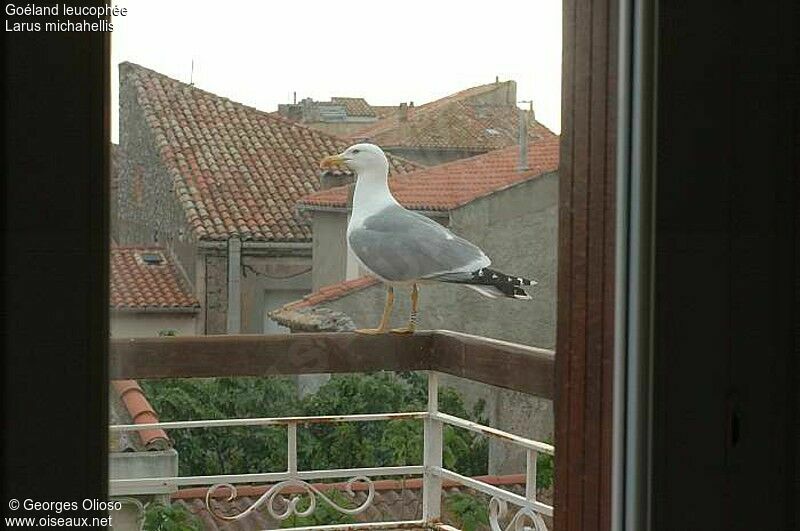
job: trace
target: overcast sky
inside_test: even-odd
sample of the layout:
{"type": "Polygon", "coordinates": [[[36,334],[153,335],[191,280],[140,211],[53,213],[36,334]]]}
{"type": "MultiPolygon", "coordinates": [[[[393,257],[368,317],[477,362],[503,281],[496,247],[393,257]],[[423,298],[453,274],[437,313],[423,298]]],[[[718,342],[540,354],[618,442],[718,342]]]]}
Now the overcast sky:
{"type": "Polygon", "coordinates": [[[373,105],[396,105],[405,100],[421,104],[471,86],[492,82],[498,75],[501,80],[514,79],[518,84],[518,100],[533,100],[537,119],[555,131],[560,132],[561,25],[561,2],[557,0],[508,1],[402,0],[257,1],[193,2],[178,0],[123,0],[116,5],[128,7],[127,17],[115,17],[112,38],[112,100],[113,140],[117,142],[117,64],[128,60],[188,83],[194,62],[193,82],[200,88],[265,111],[275,111],[279,103],[291,102],[293,90],[299,99],[329,100],[331,96],[363,97],[373,105]]]}

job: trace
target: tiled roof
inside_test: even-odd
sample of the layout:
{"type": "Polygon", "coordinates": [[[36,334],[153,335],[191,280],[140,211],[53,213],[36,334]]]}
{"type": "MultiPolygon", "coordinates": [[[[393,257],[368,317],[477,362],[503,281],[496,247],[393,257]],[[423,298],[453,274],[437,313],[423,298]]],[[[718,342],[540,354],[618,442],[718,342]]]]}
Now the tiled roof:
{"type": "MultiPolygon", "coordinates": [[[[147,424],[160,422],[157,415],[147,399],[142,389],[135,380],[118,380],[112,382],[112,386],[119,396],[134,424],[147,424]]],[[[170,447],[171,443],[164,430],[160,429],[147,429],[136,432],[146,450],[163,450],[170,447]]]]}
{"type": "MultiPolygon", "coordinates": [[[[389,186],[396,199],[407,208],[419,210],[445,211],[460,207],[474,200],[548,172],[557,170],[559,162],[559,136],[550,136],[530,142],[528,148],[528,170],[519,171],[519,147],[514,146],[480,155],[431,167],[397,177],[390,177],[389,186]]],[[[319,207],[345,208],[349,199],[351,184],[314,193],[302,199],[298,204],[302,207],[312,208],[319,207]]]]}
{"type": "MultiPolygon", "coordinates": [[[[505,147],[518,143],[519,118],[520,112],[515,102],[499,103],[485,102],[481,97],[499,89],[503,89],[506,84],[489,84],[468,89],[435,101],[416,107],[408,106],[405,111],[400,110],[354,133],[352,139],[361,141],[366,140],[387,148],[396,147],[438,149],[461,149],[479,151],[487,151],[505,147]],[[403,120],[404,113],[408,119],[403,120]]],[[[528,126],[528,139],[533,140],[554,136],[550,130],[535,120],[531,120],[528,126]]]]}
{"type": "Polygon", "coordinates": [[[322,288],[298,300],[289,303],[268,313],[269,317],[281,325],[290,327],[295,331],[336,331],[353,330],[355,327],[350,317],[342,313],[325,308],[317,308],[317,306],[365,289],[380,283],[375,277],[363,276],[357,278],[336,283],[322,288]]]}
{"type": "Polygon", "coordinates": [[[342,97],[332,97],[331,102],[335,104],[342,105],[345,109],[348,116],[359,117],[375,117],[376,113],[364,98],[342,97]]]}
{"type": "Polygon", "coordinates": [[[384,106],[380,106],[372,105],[371,107],[373,111],[378,119],[382,119],[390,116],[394,114],[399,110],[397,105],[384,106]]]}
{"type": "Polygon", "coordinates": [[[288,304],[282,308],[289,308],[296,309],[315,306],[322,303],[338,299],[344,296],[364,289],[378,283],[378,280],[373,277],[363,276],[354,279],[342,281],[338,283],[323,287],[297,301],[288,304]]]}
{"type": "Polygon", "coordinates": [[[126,310],[165,309],[195,311],[199,310],[199,303],[190,290],[186,282],[162,247],[140,247],[111,247],[111,269],[110,304],[113,309],[126,310]],[[144,259],[149,255],[156,255],[164,259],[161,264],[147,264],[144,259]]]}
{"type": "MultiPolygon", "coordinates": [[[[421,494],[422,480],[416,478],[401,480],[375,480],[375,496],[371,505],[365,512],[354,517],[357,522],[412,520],[421,518],[422,498],[421,494]]],[[[275,529],[280,527],[280,523],[271,517],[263,505],[242,520],[234,522],[227,522],[216,519],[205,507],[206,488],[181,489],[171,496],[173,505],[183,506],[201,519],[204,529],[229,531],[249,529],[275,529]]],[[[238,486],[238,497],[231,501],[227,501],[228,489],[220,488],[211,499],[211,506],[219,513],[229,515],[239,514],[254,503],[270,486],[238,486]]],[[[525,478],[523,474],[501,476],[482,476],[475,479],[524,495],[525,478]]],[[[459,492],[479,497],[485,503],[489,502],[485,496],[446,479],[443,484],[445,499],[459,492]]],[[[274,508],[279,512],[286,510],[287,498],[302,493],[298,488],[287,488],[276,498],[274,508]]],[[[367,494],[364,483],[355,483],[353,487],[354,495],[352,506],[365,502],[367,494]]],[[[322,492],[334,490],[343,491],[345,483],[314,484],[322,492]]],[[[552,500],[552,492],[540,488],[537,498],[549,504],[552,500]]],[[[446,501],[443,505],[444,521],[452,521],[452,515],[448,514],[446,501]]],[[[318,500],[322,505],[326,502],[318,500]]]]}
{"type": "MultiPolygon", "coordinates": [[[[319,188],[318,163],[322,157],[342,151],[350,142],[295,123],[276,115],[260,111],[178,81],[138,65],[122,63],[120,75],[122,83],[133,83],[137,100],[152,131],[161,160],[173,179],[175,194],[185,212],[187,220],[199,239],[222,241],[235,234],[245,240],[293,242],[311,240],[311,230],[304,215],[293,208],[297,200],[319,188]]],[[[418,165],[392,157],[390,163],[392,174],[417,169],[418,165]]]]}

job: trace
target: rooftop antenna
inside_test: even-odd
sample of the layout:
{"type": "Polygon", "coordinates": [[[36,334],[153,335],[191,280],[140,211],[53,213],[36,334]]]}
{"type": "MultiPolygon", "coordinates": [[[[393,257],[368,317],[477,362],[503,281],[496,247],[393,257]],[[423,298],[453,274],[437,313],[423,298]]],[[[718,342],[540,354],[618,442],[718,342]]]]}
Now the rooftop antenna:
{"type": "Polygon", "coordinates": [[[194,59],[192,57],[191,64],[190,77],[190,81],[189,85],[192,86],[194,85],[193,80],[194,63],[194,59]]]}

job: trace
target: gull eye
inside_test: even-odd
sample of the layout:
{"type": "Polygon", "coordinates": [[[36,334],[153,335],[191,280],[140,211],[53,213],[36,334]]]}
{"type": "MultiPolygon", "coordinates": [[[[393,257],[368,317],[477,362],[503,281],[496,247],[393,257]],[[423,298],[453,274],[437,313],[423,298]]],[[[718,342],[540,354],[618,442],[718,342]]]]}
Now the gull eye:
{"type": "Polygon", "coordinates": [[[361,151],[357,149],[355,149],[350,153],[355,154],[357,154],[361,151]]]}

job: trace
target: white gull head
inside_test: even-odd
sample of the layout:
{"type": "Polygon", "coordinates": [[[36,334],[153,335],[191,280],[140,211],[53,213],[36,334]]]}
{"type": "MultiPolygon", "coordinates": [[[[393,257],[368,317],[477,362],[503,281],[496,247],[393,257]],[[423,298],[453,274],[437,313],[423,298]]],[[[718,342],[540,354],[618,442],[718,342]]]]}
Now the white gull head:
{"type": "Polygon", "coordinates": [[[351,146],[341,153],[324,159],[320,164],[322,168],[328,168],[342,164],[354,171],[359,179],[374,178],[380,178],[385,179],[388,174],[389,164],[385,154],[381,148],[373,144],[365,143],[361,143],[351,146]]]}

